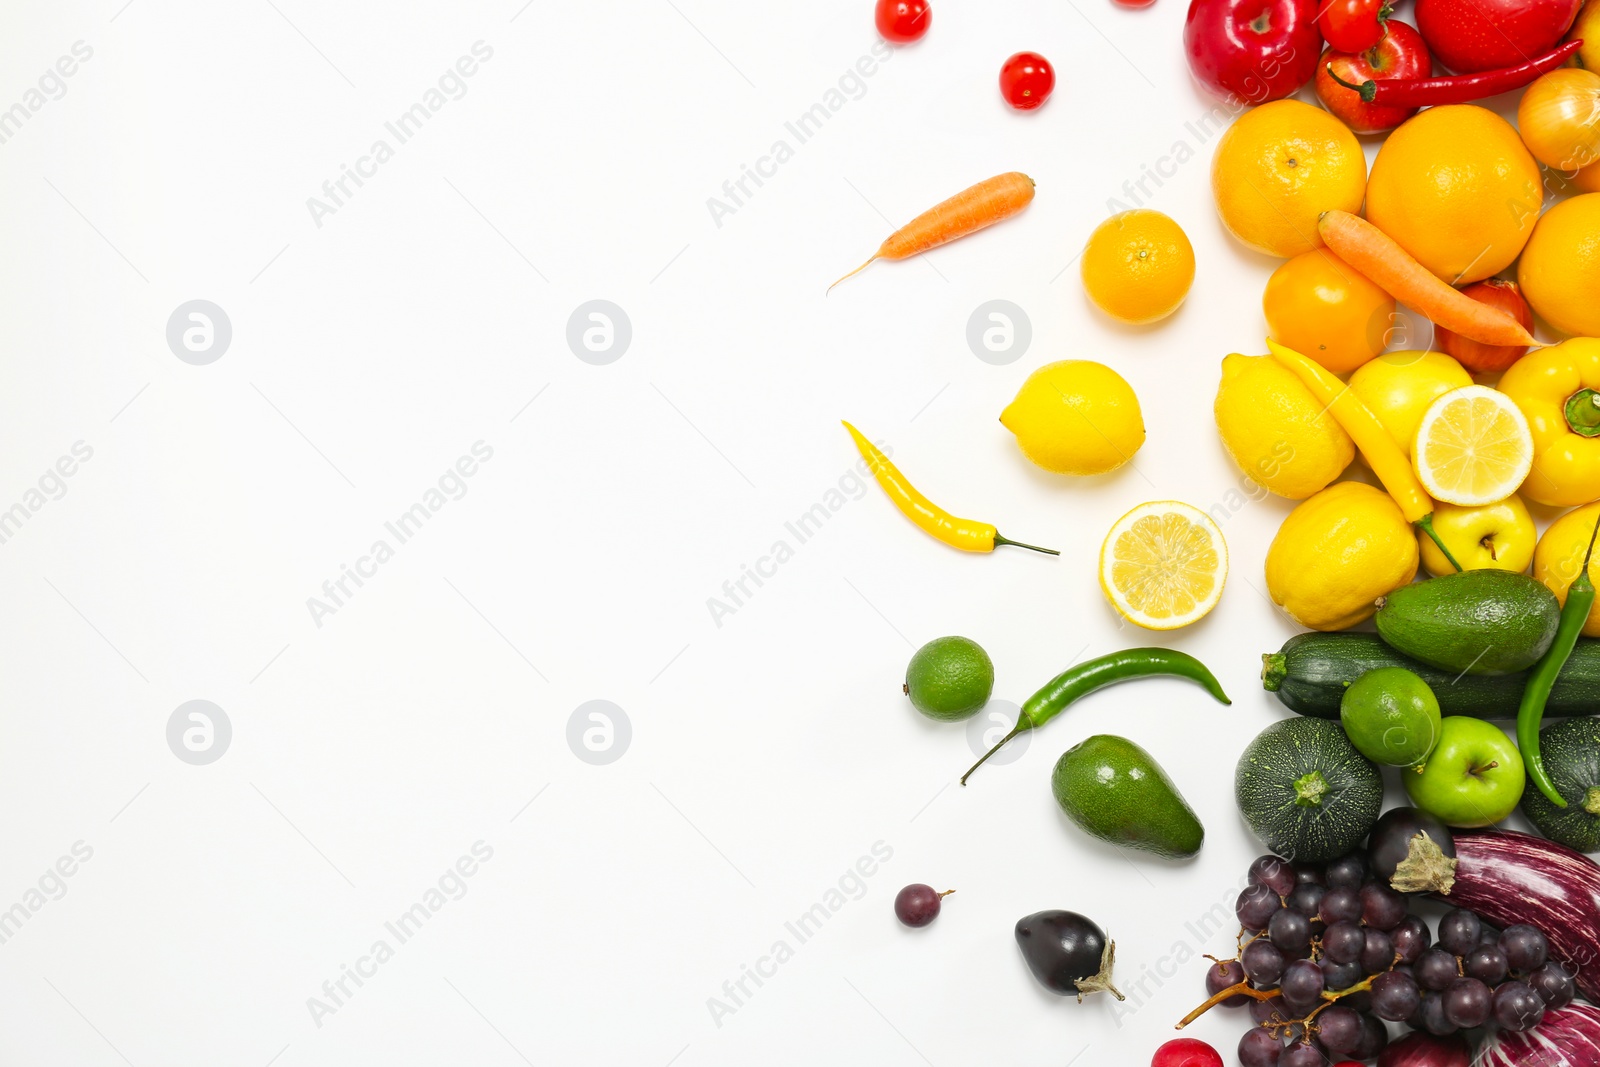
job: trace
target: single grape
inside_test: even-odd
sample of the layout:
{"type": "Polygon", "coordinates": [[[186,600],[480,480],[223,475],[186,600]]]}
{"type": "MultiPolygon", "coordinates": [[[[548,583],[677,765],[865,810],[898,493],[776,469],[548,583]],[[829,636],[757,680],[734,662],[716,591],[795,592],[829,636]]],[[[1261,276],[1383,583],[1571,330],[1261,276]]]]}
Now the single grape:
{"type": "Polygon", "coordinates": [[[1361,957],[1361,964],[1365,974],[1374,975],[1387,970],[1396,962],[1391,936],[1383,930],[1369,927],[1365,932],[1365,945],[1361,957]]]}
{"type": "Polygon", "coordinates": [[[1267,926],[1268,935],[1272,943],[1287,954],[1308,951],[1312,934],[1310,922],[1306,916],[1296,910],[1282,909],[1273,914],[1267,926]]]}
{"type": "Polygon", "coordinates": [[[1363,907],[1360,890],[1349,886],[1339,886],[1328,889],[1322,899],[1319,914],[1322,920],[1330,926],[1342,922],[1358,922],[1362,915],[1363,907]]]}
{"type": "Polygon", "coordinates": [[[1520,973],[1529,973],[1543,966],[1548,959],[1549,945],[1546,936],[1537,928],[1528,924],[1515,924],[1502,931],[1497,943],[1504,953],[1511,970],[1520,973]]]}
{"type": "Polygon", "coordinates": [[[1330,1051],[1342,1054],[1352,1052],[1360,1042],[1362,1034],[1361,1015],[1344,1005],[1335,1005],[1322,1011],[1315,1020],[1320,1040],[1330,1051]]]}
{"type": "Polygon", "coordinates": [[[1323,869],[1320,865],[1301,862],[1295,862],[1293,866],[1298,884],[1311,884],[1326,885],[1323,869]]]}
{"type": "Polygon", "coordinates": [[[1354,922],[1345,921],[1332,923],[1322,936],[1322,946],[1325,957],[1335,963],[1344,964],[1354,963],[1361,959],[1366,942],[1366,931],[1354,922]]]}
{"type": "Polygon", "coordinates": [[[1402,1022],[1412,1017],[1420,1006],[1422,994],[1414,979],[1409,975],[1394,970],[1374,977],[1372,985],[1372,1013],[1382,1019],[1395,1022],[1402,1022]]]}
{"type": "Polygon", "coordinates": [[[1317,964],[1308,960],[1296,960],[1289,963],[1280,982],[1280,992],[1288,1008],[1297,1015],[1301,1015],[1318,1004],[1325,985],[1323,972],[1317,964]]]}
{"type": "Polygon", "coordinates": [[[1481,931],[1481,921],[1477,915],[1465,909],[1454,909],[1441,918],[1438,928],[1438,944],[1453,955],[1464,956],[1473,950],[1479,943],[1481,931]]]}
{"type": "Polygon", "coordinates": [[[911,927],[922,927],[931,923],[940,913],[943,894],[923,883],[906,885],[897,895],[894,902],[894,910],[897,917],[904,925],[911,927]]]}
{"type": "Polygon", "coordinates": [[[1467,975],[1477,979],[1493,987],[1505,980],[1510,970],[1507,954],[1497,945],[1481,945],[1463,958],[1463,965],[1467,975]]]}
{"type": "Polygon", "coordinates": [[[1357,850],[1328,864],[1325,873],[1326,884],[1331,888],[1339,887],[1359,889],[1368,872],[1364,853],[1357,850]]]}
{"type": "Polygon", "coordinates": [[[1389,934],[1395,950],[1403,963],[1414,963],[1431,944],[1431,935],[1425,920],[1418,916],[1409,916],[1389,934]]]}
{"type": "Polygon", "coordinates": [[[1257,939],[1247,944],[1241,952],[1240,964],[1249,979],[1257,988],[1270,989],[1277,986],[1287,962],[1282,954],[1270,941],[1257,939]]]}
{"type": "Polygon", "coordinates": [[[1336,991],[1347,989],[1361,982],[1364,975],[1359,962],[1343,964],[1324,961],[1321,965],[1325,988],[1336,991]]]}
{"type": "Polygon", "coordinates": [[[1456,1032],[1458,1028],[1448,1017],[1444,1007],[1443,993],[1429,992],[1424,995],[1419,1015],[1423,1030],[1435,1036],[1447,1036],[1456,1032]]]}
{"type": "Polygon", "coordinates": [[[1481,927],[1480,926],[1479,946],[1497,944],[1501,931],[1480,919],[1481,927]]]}
{"type": "Polygon", "coordinates": [[[1277,1067],[1281,1049],[1281,1043],[1270,1031],[1257,1027],[1246,1032],[1241,1039],[1237,1051],[1237,1055],[1242,1067],[1277,1067]]]}
{"type": "Polygon", "coordinates": [[[1544,1017],[1546,1006],[1540,994],[1523,981],[1508,981],[1494,990],[1492,1002],[1494,1018],[1501,1029],[1520,1032],[1533,1029],[1544,1017]]]}
{"type": "Polygon", "coordinates": [[[1338,1003],[1349,1007],[1361,1014],[1366,1014],[1370,1012],[1372,1004],[1372,993],[1368,990],[1360,990],[1353,993],[1349,993],[1339,999],[1338,1003]]]}
{"type": "Polygon", "coordinates": [[[1385,931],[1395,928],[1407,917],[1407,906],[1405,896],[1380,883],[1370,883],[1360,890],[1363,908],[1362,917],[1368,926],[1385,931]]]}
{"type": "Polygon", "coordinates": [[[1319,915],[1321,904],[1327,891],[1324,886],[1314,883],[1304,883],[1296,886],[1286,899],[1287,906],[1308,918],[1314,918],[1319,915]]]}
{"type": "MultiPolygon", "coordinates": [[[[1208,995],[1215,995],[1223,990],[1245,981],[1246,977],[1244,969],[1239,961],[1225,961],[1211,964],[1206,971],[1205,986],[1208,995]]],[[[1237,994],[1220,1002],[1223,1007],[1242,1007],[1250,998],[1243,994],[1237,994]]]]}
{"type": "Polygon", "coordinates": [[[1297,884],[1295,872],[1289,862],[1277,856],[1268,854],[1260,857],[1251,863],[1248,874],[1248,880],[1250,884],[1266,886],[1279,896],[1287,896],[1297,884]]]}
{"type": "Polygon", "coordinates": [[[1446,1017],[1458,1028],[1467,1029],[1483,1025],[1489,1018],[1493,1009],[1493,992],[1487,985],[1477,979],[1469,977],[1459,977],[1444,991],[1443,998],[1446,1017]]]}
{"type": "Polygon", "coordinates": [[[1436,947],[1425,950],[1413,965],[1416,981],[1425,990],[1443,992],[1459,975],[1456,958],[1445,950],[1436,947]]]}
{"type": "Polygon", "coordinates": [[[1325,1054],[1314,1042],[1301,1040],[1283,1049],[1277,1061],[1277,1067],[1326,1067],[1328,1060],[1325,1054]]]}
{"type": "Polygon", "coordinates": [[[1527,976],[1526,982],[1543,998],[1547,1008],[1552,1010],[1564,1007],[1576,997],[1576,987],[1573,975],[1561,964],[1555,961],[1549,961],[1527,976]]]}
{"type": "Polygon", "coordinates": [[[1258,1024],[1287,1022],[1289,1018],[1289,1012],[1281,997],[1273,997],[1267,1000],[1258,1000],[1252,999],[1250,1007],[1250,1014],[1253,1021],[1258,1024]]]}
{"type": "Polygon", "coordinates": [[[1283,907],[1280,898],[1272,889],[1260,884],[1251,884],[1242,891],[1236,901],[1236,915],[1242,927],[1251,932],[1258,932],[1266,929],[1271,917],[1283,907]]]}
{"type": "Polygon", "coordinates": [[[1363,1015],[1362,1020],[1362,1039],[1352,1054],[1357,1060],[1366,1061],[1378,1058],[1388,1045],[1389,1037],[1387,1028],[1377,1019],[1370,1015],[1363,1015]]]}

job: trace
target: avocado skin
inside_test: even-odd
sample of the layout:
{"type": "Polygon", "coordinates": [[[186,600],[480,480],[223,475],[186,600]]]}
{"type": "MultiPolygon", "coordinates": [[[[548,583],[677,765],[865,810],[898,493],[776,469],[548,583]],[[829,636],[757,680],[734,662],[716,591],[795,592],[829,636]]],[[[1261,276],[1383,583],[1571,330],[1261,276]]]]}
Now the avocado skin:
{"type": "Polygon", "coordinates": [[[1507,571],[1483,569],[1440,576],[1397,589],[1382,600],[1374,619],[1380,636],[1394,649],[1437,668],[1476,675],[1500,675],[1524,670],[1537,662],[1553,642],[1559,623],[1560,606],[1553,592],[1532,577],[1507,571]]]}
{"type": "Polygon", "coordinates": [[[1052,770],[1052,793],[1067,816],[1084,831],[1106,842],[1148,851],[1167,858],[1182,859],[1196,855],[1204,840],[1204,829],[1192,809],[1150,754],[1128,739],[1112,735],[1093,735],[1064,753],[1052,770]]]}

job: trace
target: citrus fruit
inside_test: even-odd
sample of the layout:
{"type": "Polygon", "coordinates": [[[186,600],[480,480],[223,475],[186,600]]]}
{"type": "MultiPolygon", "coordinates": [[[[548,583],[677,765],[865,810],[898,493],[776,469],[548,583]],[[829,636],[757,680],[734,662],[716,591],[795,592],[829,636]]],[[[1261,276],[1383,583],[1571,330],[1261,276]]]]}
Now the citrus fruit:
{"type": "Polygon", "coordinates": [[[1193,249],[1183,229],[1167,215],[1148,209],[1134,209],[1111,216],[1092,232],[1081,258],[1081,274],[1086,293],[1098,308],[1119,321],[1140,324],[1162,319],[1176,310],[1187,294],[1194,278],[1195,266],[1193,249]]]}
{"type": "Polygon", "coordinates": [[[986,704],[992,692],[994,677],[992,661],[983,648],[967,637],[949,636],[930,640],[914,654],[907,667],[903,691],[917,710],[931,719],[950,722],[968,719],[986,704]]]}
{"type": "MultiPolygon", "coordinates": [[[[1550,589],[1564,607],[1569,587],[1579,574],[1600,509],[1599,502],[1572,510],[1552,522],[1538,542],[1533,558],[1533,577],[1550,589]]],[[[1600,602],[1591,611],[1582,631],[1585,636],[1600,637],[1600,602]]],[[[1589,564],[1590,580],[1600,587],[1600,550],[1589,564]]]]}
{"type": "Polygon", "coordinates": [[[1130,385],[1117,372],[1102,364],[1082,359],[1051,363],[1033,371],[999,419],[1014,435],[1025,456],[1039,466],[1055,473],[1090,475],[1110,472],[1128,461],[1141,447],[1146,435],[1139,403],[1130,385]]]}
{"type": "Polygon", "coordinates": [[[1412,767],[1426,759],[1439,740],[1441,715],[1437,698],[1426,682],[1412,671],[1399,667],[1380,667],[1362,675],[1346,689],[1341,702],[1341,723],[1354,747],[1368,758],[1379,764],[1398,767],[1412,767]]]}
{"type": "Polygon", "coordinates": [[[1343,123],[1325,111],[1294,99],[1269,102],[1243,114],[1222,134],[1214,155],[1211,175],[1214,198],[1223,226],[1244,244],[1263,252],[1285,258],[1322,246],[1317,229],[1318,216],[1331,208],[1359,212],[1366,183],[1366,162],[1358,139],[1343,123]]]}
{"type": "Polygon", "coordinates": [[[1213,410],[1224,447],[1250,478],[1268,491],[1292,499],[1303,499],[1326,487],[1344,471],[1356,453],[1351,438],[1292,372],[1270,357],[1232,354],[1223,359],[1221,381],[1213,410]]]}
{"type": "Polygon", "coordinates": [[[1211,611],[1221,597],[1227,573],[1227,550],[1220,529],[1206,514],[1192,506],[1175,500],[1144,503],[1118,519],[1105,538],[1100,555],[1100,585],[1105,596],[1122,618],[1148,629],[1171,630],[1193,623],[1211,611]]]}
{"type": "Polygon", "coordinates": [[[1577,336],[1600,336],[1600,246],[1600,193],[1586,193],[1556,204],[1538,220],[1518,267],[1518,280],[1526,299],[1536,314],[1562,333],[1577,336]]]}
{"type": "Polygon", "coordinates": [[[1416,430],[1429,405],[1445,393],[1473,384],[1471,376],[1454,358],[1439,352],[1425,351],[1401,351],[1383,354],[1358,369],[1349,379],[1349,388],[1372,412],[1399,445],[1409,453],[1415,442],[1416,430]]]}
{"type": "Polygon", "coordinates": [[[1326,248],[1298,254],[1279,266],[1269,278],[1263,297],[1263,309],[1272,339],[1311,358],[1330,371],[1341,374],[1353,371],[1383,351],[1397,303],[1391,296],[1326,248]]]}
{"type": "Polygon", "coordinates": [[[1531,471],[1534,451],[1532,435],[1526,418],[1511,397],[1488,387],[1472,385],[1445,394],[1430,404],[1419,425],[1413,452],[1413,465],[1424,487],[1435,500],[1463,506],[1477,506],[1496,502],[1514,494],[1531,471]]]}
{"type": "Polygon", "coordinates": [[[1425,109],[1392,132],[1376,155],[1367,187],[1367,219],[1443,280],[1458,285],[1486,278],[1511,265],[1529,238],[1543,201],[1540,169],[1512,126],[1493,112],[1474,105],[1447,105],[1425,109]]]}
{"type": "MultiPolygon", "coordinates": [[[[1465,570],[1498,569],[1522,574],[1533,560],[1537,533],[1533,518],[1520,496],[1514,494],[1496,503],[1474,507],[1464,507],[1442,502],[1434,503],[1433,529],[1465,570]]],[[[1423,565],[1430,574],[1437,576],[1454,573],[1455,567],[1426,534],[1419,531],[1418,540],[1423,565]]]]}
{"type": "Polygon", "coordinates": [[[1340,482],[1303,501],[1287,516],[1270,546],[1265,567],[1268,595],[1294,620],[1307,628],[1326,631],[1346,629],[1373,616],[1377,600],[1414,579],[1419,555],[1412,529],[1387,493],[1360,482],[1340,482]]]}

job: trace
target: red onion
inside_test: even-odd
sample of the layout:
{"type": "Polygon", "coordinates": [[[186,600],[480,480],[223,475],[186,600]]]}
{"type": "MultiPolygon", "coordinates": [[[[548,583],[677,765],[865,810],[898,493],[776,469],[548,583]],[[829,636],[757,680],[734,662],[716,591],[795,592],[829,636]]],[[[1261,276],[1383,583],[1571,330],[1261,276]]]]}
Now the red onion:
{"type": "Polygon", "coordinates": [[[1490,1036],[1479,1052],[1475,1067],[1593,1067],[1600,1062],[1600,1009],[1585,1003],[1574,1003],[1566,1007],[1547,1012],[1536,1029],[1525,1032],[1499,1031],[1490,1036]]]}
{"type": "Polygon", "coordinates": [[[1438,1037],[1422,1032],[1414,1032],[1394,1043],[1390,1044],[1378,1058],[1378,1067],[1468,1067],[1472,1064],[1470,1048],[1461,1036],[1438,1037]]]}

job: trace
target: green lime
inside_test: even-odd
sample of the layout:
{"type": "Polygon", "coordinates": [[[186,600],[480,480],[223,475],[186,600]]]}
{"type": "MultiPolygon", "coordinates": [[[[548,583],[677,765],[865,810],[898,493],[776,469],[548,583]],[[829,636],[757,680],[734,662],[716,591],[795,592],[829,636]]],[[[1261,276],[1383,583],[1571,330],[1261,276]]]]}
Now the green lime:
{"type": "Polygon", "coordinates": [[[1390,766],[1409,767],[1419,764],[1432,752],[1440,737],[1441,715],[1438,701],[1427,683],[1414,672],[1399,667],[1383,667],[1365,673],[1346,689],[1341,701],[1341,722],[1355,748],[1374,762],[1390,766]]]}
{"type": "Polygon", "coordinates": [[[916,652],[908,665],[903,689],[915,708],[930,718],[948,722],[963,720],[973,715],[987,703],[993,687],[994,673],[990,657],[977,643],[965,637],[949,636],[930,641],[916,652]]]}

